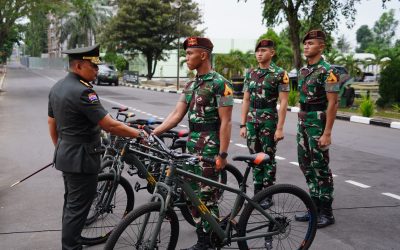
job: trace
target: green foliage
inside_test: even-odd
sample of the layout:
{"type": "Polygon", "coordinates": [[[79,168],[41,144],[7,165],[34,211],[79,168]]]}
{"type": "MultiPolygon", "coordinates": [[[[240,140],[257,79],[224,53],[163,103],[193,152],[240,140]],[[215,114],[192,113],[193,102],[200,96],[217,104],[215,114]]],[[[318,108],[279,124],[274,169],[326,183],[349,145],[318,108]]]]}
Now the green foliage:
{"type": "Polygon", "coordinates": [[[112,64],[114,64],[116,60],[118,57],[118,55],[114,52],[107,51],[107,54],[106,52],[105,56],[101,59],[105,62],[112,64]]]}
{"type": "Polygon", "coordinates": [[[174,43],[178,38],[201,34],[193,28],[201,23],[200,14],[198,4],[190,0],[183,0],[182,5],[180,9],[172,9],[168,1],[152,0],[138,0],[134,1],[120,0],[118,12],[104,28],[100,37],[101,43],[112,50],[118,47],[124,52],[133,53],[140,51],[146,57],[147,67],[147,78],[151,79],[155,70],[157,61],[161,60],[165,60],[165,51],[174,49],[178,46],[174,43]]]}
{"type": "Polygon", "coordinates": [[[221,74],[228,79],[232,79],[232,77],[242,77],[246,68],[256,67],[257,63],[255,59],[254,53],[250,51],[246,53],[244,53],[238,50],[233,50],[228,54],[218,54],[214,55],[215,57],[215,70],[221,74]]]}
{"type": "Polygon", "coordinates": [[[381,97],[385,102],[386,103],[400,103],[400,57],[396,57],[391,60],[388,66],[384,68],[381,72],[381,76],[379,82],[379,93],[381,97]]]}
{"type": "Polygon", "coordinates": [[[397,104],[393,104],[392,107],[394,111],[400,113],[400,103],[395,103],[397,104]]]}
{"type": "Polygon", "coordinates": [[[373,116],[375,110],[375,105],[373,101],[368,97],[364,95],[361,103],[359,107],[360,112],[363,117],[369,117],[373,116]]]}
{"type": "Polygon", "coordinates": [[[360,74],[361,72],[361,70],[358,65],[359,65],[360,62],[354,58],[354,54],[348,54],[350,55],[343,56],[343,55],[338,58],[337,62],[342,65],[348,70],[350,75],[353,77],[360,74]]]}
{"type": "Polygon", "coordinates": [[[69,4],[66,10],[59,16],[66,22],[59,27],[60,37],[60,42],[68,41],[67,48],[73,48],[81,46],[88,46],[92,45],[96,43],[94,39],[99,32],[102,23],[105,23],[110,18],[111,14],[109,11],[101,7],[97,0],[73,0],[68,2],[69,4]]]}
{"type": "Polygon", "coordinates": [[[33,11],[29,17],[30,22],[27,26],[25,36],[25,41],[26,47],[25,54],[35,57],[40,57],[42,53],[47,53],[48,47],[47,49],[48,37],[47,31],[49,26],[49,21],[47,17],[47,13],[48,9],[42,8],[38,8],[33,11]]]}
{"type": "Polygon", "coordinates": [[[128,65],[128,61],[122,56],[117,56],[117,57],[114,64],[118,71],[122,73],[124,69],[125,70],[126,69],[128,65]]]}
{"type": "Polygon", "coordinates": [[[288,96],[288,105],[292,107],[296,105],[298,101],[299,95],[298,91],[297,91],[293,88],[291,88],[291,89],[288,96]]]}
{"type": "Polygon", "coordinates": [[[278,35],[273,29],[269,28],[266,33],[260,36],[258,40],[259,41],[263,39],[269,39],[275,42],[275,55],[272,60],[274,62],[279,66],[285,69],[290,70],[293,66],[293,53],[290,47],[290,42],[286,33],[282,32],[278,35]]]}
{"type": "Polygon", "coordinates": [[[376,101],[376,105],[381,108],[385,108],[385,105],[386,107],[388,101],[384,99],[381,97],[376,101]]]}
{"type": "Polygon", "coordinates": [[[374,36],[373,32],[369,29],[368,25],[362,25],[356,32],[356,40],[360,45],[357,49],[356,47],[356,52],[359,53],[365,52],[366,50],[374,40],[374,36]]]}

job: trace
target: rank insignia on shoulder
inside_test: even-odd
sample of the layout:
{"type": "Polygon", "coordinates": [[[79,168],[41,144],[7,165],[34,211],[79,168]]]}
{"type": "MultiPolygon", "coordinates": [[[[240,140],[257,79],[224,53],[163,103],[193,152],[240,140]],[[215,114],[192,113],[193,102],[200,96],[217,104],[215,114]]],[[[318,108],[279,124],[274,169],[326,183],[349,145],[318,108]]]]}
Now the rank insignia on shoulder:
{"type": "Polygon", "coordinates": [[[89,88],[92,88],[92,85],[87,82],[86,82],[82,80],[79,81],[84,85],[89,88]]]}
{"type": "Polygon", "coordinates": [[[337,83],[338,81],[337,76],[331,71],[327,79],[327,83],[337,83]]]}
{"type": "Polygon", "coordinates": [[[98,98],[96,94],[94,93],[89,93],[88,96],[89,101],[93,102],[98,101],[98,98]]]}
{"type": "Polygon", "coordinates": [[[224,88],[224,96],[229,96],[233,95],[233,92],[231,88],[225,83],[224,88]]]}
{"type": "Polygon", "coordinates": [[[284,84],[288,84],[289,82],[289,78],[287,73],[285,70],[283,77],[283,82],[284,84]]]}

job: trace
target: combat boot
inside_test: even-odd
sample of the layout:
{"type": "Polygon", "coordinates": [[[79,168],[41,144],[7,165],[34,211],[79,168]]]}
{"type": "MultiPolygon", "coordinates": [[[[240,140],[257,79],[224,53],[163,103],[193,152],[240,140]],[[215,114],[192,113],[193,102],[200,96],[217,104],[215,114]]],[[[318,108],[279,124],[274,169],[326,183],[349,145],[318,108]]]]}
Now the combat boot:
{"type": "Polygon", "coordinates": [[[184,250],[204,250],[215,249],[211,246],[210,239],[210,233],[205,233],[202,228],[198,228],[197,230],[196,228],[196,232],[198,239],[197,243],[189,248],[181,249],[184,250]]]}
{"type": "MultiPolygon", "coordinates": [[[[305,213],[295,214],[295,220],[297,221],[304,222],[309,221],[310,217],[308,212],[303,212],[305,213]]],[[[312,199],[317,209],[317,212],[319,216],[320,210],[320,200],[318,198],[312,197],[312,199]]]]}
{"type": "MultiPolygon", "coordinates": [[[[265,199],[261,200],[259,204],[264,210],[270,208],[274,203],[271,196],[266,197],[265,199]]],[[[254,195],[255,195],[262,190],[262,187],[256,186],[255,185],[254,191],[254,195]]]]}
{"type": "Polygon", "coordinates": [[[333,215],[332,206],[332,200],[328,201],[321,201],[320,206],[320,210],[318,218],[317,227],[318,228],[322,228],[326,227],[335,223],[335,219],[333,215]]]}

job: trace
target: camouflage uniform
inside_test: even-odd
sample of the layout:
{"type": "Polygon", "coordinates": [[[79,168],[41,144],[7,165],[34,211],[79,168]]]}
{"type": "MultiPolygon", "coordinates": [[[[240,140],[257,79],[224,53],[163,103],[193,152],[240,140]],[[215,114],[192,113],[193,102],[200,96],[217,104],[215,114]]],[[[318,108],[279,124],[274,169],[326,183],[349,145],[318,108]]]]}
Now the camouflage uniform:
{"type": "MultiPolygon", "coordinates": [[[[187,83],[180,100],[184,102],[188,105],[188,118],[190,124],[215,124],[217,127],[208,131],[196,132],[191,129],[187,144],[188,151],[192,154],[201,155],[210,158],[215,158],[219,153],[220,144],[219,135],[219,128],[220,124],[218,111],[218,107],[233,106],[233,95],[231,83],[219,74],[213,71],[205,75],[199,76],[193,81],[187,83]]],[[[192,183],[192,188],[199,196],[202,201],[214,216],[218,218],[219,214],[217,201],[219,197],[216,196],[217,192],[216,188],[205,185],[201,183],[192,183]]],[[[212,180],[218,180],[219,174],[215,170],[213,165],[202,163],[202,165],[198,165],[187,167],[187,170],[212,180]]],[[[201,220],[200,216],[194,207],[192,213],[198,228],[203,228],[207,233],[209,230],[209,224],[205,221],[201,220]]]]}
{"type": "Polygon", "coordinates": [[[326,123],[326,112],[327,102],[326,92],[339,92],[339,76],[335,70],[329,64],[322,59],[314,65],[308,65],[300,69],[298,80],[298,87],[300,94],[300,105],[305,108],[300,111],[298,115],[298,126],[297,137],[298,157],[299,165],[305,176],[309,189],[311,197],[315,200],[324,201],[333,201],[333,180],[331,171],[329,167],[329,152],[328,148],[318,148],[318,141],[324,131],[326,123]],[[319,111],[311,111],[312,108],[319,111]]]}
{"type": "Polygon", "coordinates": [[[260,152],[265,152],[270,156],[271,161],[262,166],[258,166],[253,169],[253,178],[255,190],[260,190],[263,188],[273,185],[275,181],[276,169],[275,152],[276,154],[276,143],[274,140],[274,135],[276,130],[278,119],[277,109],[276,109],[279,92],[284,91],[289,92],[289,79],[286,71],[272,63],[268,69],[264,69],[258,68],[254,70],[250,70],[245,77],[243,91],[249,92],[250,96],[250,105],[246,125],[247,133],[246,137],[249,150],[252,154],[260,152]]]}

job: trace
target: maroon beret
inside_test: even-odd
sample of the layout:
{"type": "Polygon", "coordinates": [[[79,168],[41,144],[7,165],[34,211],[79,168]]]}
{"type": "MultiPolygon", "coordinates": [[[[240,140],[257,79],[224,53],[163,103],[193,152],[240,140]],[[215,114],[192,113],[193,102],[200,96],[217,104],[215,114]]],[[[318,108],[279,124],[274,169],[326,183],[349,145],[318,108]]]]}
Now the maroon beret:
{"type": "Polygon", "coordinates": [[[260,47],[274,47],[275,45],[273,41],[269,39],[264,39],[260,40],[257,44],[255,48],[255,51],[258,51],[256,50],[260,47]]]}
{"type": "Polygon", "coordinates": [[[188,48],[200,48],[210,51],[208,52],[212,52],[213,48],[213,44],[212,43],[208,38],[198,37],[189,37],[184,41],[183,46],[184,50],[186,50],[188,48]]]}
{"type": "Polygon", "coordinates": [[[326,40],[326,36],[324,32],[320,30],[312,30],[310,31],[305,35],[303,39],[303,44],[306,40],[313,39],[319,39],[324,41],[326,40]]]}

